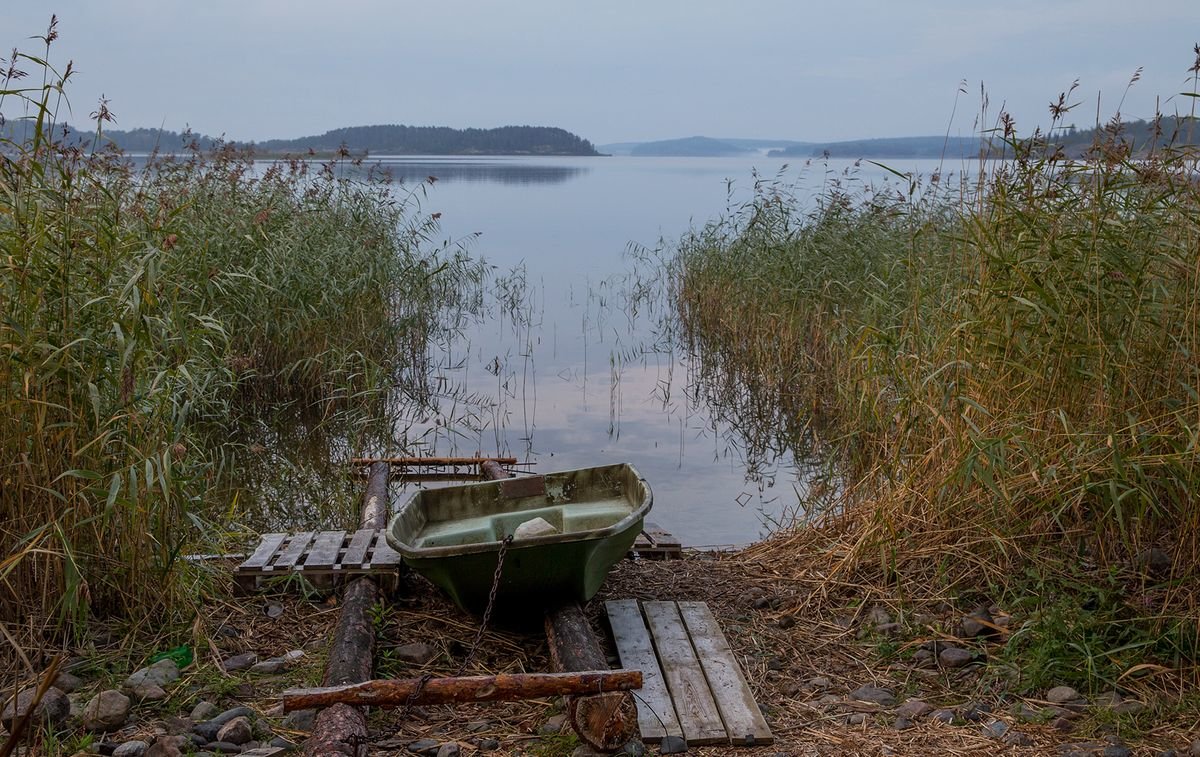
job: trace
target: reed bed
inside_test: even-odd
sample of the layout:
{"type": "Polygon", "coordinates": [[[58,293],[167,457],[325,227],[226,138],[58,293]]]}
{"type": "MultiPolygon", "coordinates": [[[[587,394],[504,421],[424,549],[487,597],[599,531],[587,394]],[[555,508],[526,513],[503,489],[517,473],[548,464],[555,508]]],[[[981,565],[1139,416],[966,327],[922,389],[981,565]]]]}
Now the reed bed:
{"type": "MultiPolygon", "coordinates": [[[[1086,160],[1067,160],[1043,134],[1020,139],[1011,120],[1002,115],[992,136],[1007,160],[981,163],[975,180],[903,177],[899,185],[853,190],[832,181],[809,212],[782,178],[758,179],[750,202],[679,241],[671,265],[674,298],[706,391],[742,411],[741,424],[753,429],[764,417],[795,444],[833,460],[836,487],[813,487],[807,513],[825,529],[827,559],[842,571],[917,594],[960,592],[965,602],[1037,593],[1030,617],[1049,622],[1054,601],[1090,620],[1088,649],[1069,653],[1093,663],[1075,675],[1115,678],[1150,657],[1171,666],[1195,667],[1200,613],[1193,581],[1200,561],[1200,457],[1200,158],[1189,135],[1160,135],[1146,146],[1125,139],[1118,115],[1101,131],[1086,160]]],[[[782,534],[752,552],[786,565],[791,550],[812,548],[812,538],[782,534]]],[[[1060,120],[1070,108],[1065,94],[1051,110],[1060,120]]],[[[1191,129],[1186,116],[1168,123],[1191,129]]]]}
{"type": "Polygon", "coordinates": [[[278,427],[280,415],[303,416],[309,425],[337,425],[347,447],[360,448],[368,434],[389,435],[387,394],[402,380],[418,380],[441,309],[478,287],[479,269],[460,250],[433,245],[437,217],[420,214],[421,186],[400,194],[382,178],[339,179],[346,162],[283,161],[264,168],[249,155],[224,144],[208,154],[185,144],[178,154],[132,159],[103,146],[103,129],[112,116],[103,102],[95,113],[96,133],[82,140],[56,124],[72,66],[60,71],[50,64],[53,22],[37,55],[16,51],[0,64],[0,110],[14,120],[0,146],[0,390],[0,619],[7,636],[35,637],[47,623],[80,634],[93,614],[152,619],[195,606],[197,582],[180,557],[237,515],[228,484],[260,461],[248,449],[246,429],[278,427]]]}

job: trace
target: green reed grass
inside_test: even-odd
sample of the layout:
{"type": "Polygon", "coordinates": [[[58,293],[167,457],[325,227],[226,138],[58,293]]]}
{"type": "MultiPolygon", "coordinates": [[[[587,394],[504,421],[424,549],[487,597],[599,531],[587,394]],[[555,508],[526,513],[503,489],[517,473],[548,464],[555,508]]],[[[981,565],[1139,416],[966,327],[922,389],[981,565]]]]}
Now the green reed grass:
{"type": "Polygon", "coordinates": [[[189,604],[180,555],[230,508],[226,484],[255,462],[235,441],[239,429],[283,410],[365,426],[381,419],[387,394],[404,372],[419,368],[442,306],[478,285],[478,267],[453,250],[430,249],[436,221],[419,213],[417,193],[398,198],[386,182],[339,180],[337,163],[281,162],[259,171],[249,155],[226,145],[207,155],[191,149],[178,156],[151,156],[143,167],[100,145],[107,107],[100,105],[95,138],[81,143],[53,126],[71,66],[60,73],[49,62],[53,24],[38,55],[15,52],[0,86],[0,109],[27,117],[0,147],[0,403],[0,620],[36,621],[54,614],[78,628],[91,612],[152,615],[165,607],[189,604]]]}
{"type": "Polygon", "coordinates": [[[1172,557],[1174,583],[1140,586],[1141,614],[1169,624],[1199,617],[1194,593],[1179,586],[1200,562],[1200,323],[1200,163],[1194,147],[1130,146],[1115,118],[1084,160],[1068,160],[1040,135],[1021,140],[1004,116],[994,137],[1008,161],[980,164],[983,179],[964,183],[938,176],[897,186],[855,190],[833,181],[809,212],[781,179],[758,181],[751,202],[679,241],[671,264],[677,305],[709,391],[742,405],[747,425],[764,416],[787,426],[790,438],[817,439],[833,454],[846,485],[840,499],[855,561],[884,560],[886,571],[927,575],[932,566],[942,568],[942,589],[969,574],[1002,584],[1018,559],[1041,544],[1082,545],[1087,560],[1130,566],[1147,547],[1161,547],[1172,557]],[[933,545],[942,559],[929,560],[933,545]]]}

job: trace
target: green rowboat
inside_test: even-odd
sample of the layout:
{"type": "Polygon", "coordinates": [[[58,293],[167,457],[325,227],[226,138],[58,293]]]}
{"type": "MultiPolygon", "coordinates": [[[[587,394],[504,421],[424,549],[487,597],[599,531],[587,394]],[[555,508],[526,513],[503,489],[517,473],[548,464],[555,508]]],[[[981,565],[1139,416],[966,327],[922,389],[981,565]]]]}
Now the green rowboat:
{"type": "Polygon", "coordinates": [[[643,521],[653,502],[650,487],[631,465],[621,464],[417,491],[391,519],[386,532],[387,543],[401,555],[405,563],[443,589],[461,608],[480,614],[486,606],[502,541],[510,535],[515,536],[505,556],[496,602],[498,611],[541,606],[565,599],[588,600],[596,593],[611,567],[626,554],[641,531],[643,521]]]}

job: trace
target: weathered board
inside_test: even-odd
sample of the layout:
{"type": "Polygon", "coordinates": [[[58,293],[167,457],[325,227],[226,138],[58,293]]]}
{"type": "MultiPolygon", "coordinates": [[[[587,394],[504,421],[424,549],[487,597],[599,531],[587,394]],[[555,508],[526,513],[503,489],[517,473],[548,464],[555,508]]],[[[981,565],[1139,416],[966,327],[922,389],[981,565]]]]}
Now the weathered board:
{"type": "Polygon", "coordinates": [[[645,559],[677,559],[682,557],[682,545],[678,538],[669,533],[656,523],[646,522],[641,533],[637,538],[630,554],[645,559]]]}
{"type": "Polygon", "coordinates": [[[655,742],[667,735],[683,735],[689,746],[720,744],[736,746],[765,746],[775,741],[731,649],[714,616],[704,602],[643,601],[629,600],[611,600],[604,603],[623,668],[642,670],[644,686],[638,694],[638,722],[644,742],[655,742]]]}
{"type": "Polygon", "coordinates": [[[734,745],[757,746],[773,744],[774,739],[728,643],[706,603],[700,602],[678,602],[679,611],[729,736],[734,745]]]}
{"type": "Polygon", "coordinates": [[[315,586],[324,588],[343,578],[369,573],[378,577],[386,589],[395,588],[401,561],[400,555],[386,544],[383,530],[361,529],[348,534],[344,531],[304,532],[293,535],[275,533],[263,535],[258,546],[250,557],[235,568],[234,575],[238,587],[249,592],[261,587],[265,579],[298,574],[315,586]]]}
{"type": "Polygon", "coordinates": [[[667,735],[684,736],[651,641],[650,636],[636,599],[606,601],[605,606],[622,667],[641,670],[643,675],[643,684],[635,699],[637,707],[639,729],[643,740],[647,742],[657,742],[667,735]]]}
{"type": "Polygon", "coordinates": [[[674,602],[644,602],[643,607],[668,687],[688,745],[705,745],[731,742],[686,629],[674,602]]]}

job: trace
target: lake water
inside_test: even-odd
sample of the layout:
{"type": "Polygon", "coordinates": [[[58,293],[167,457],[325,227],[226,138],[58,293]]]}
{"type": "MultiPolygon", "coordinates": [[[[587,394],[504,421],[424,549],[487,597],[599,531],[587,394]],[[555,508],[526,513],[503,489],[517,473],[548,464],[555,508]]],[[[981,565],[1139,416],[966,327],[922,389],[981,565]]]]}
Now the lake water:
{"type": "MultiPolygon", "coordinates": [[[[495,454],[516,456],[541,472],[619,462],[631,462],[650,483],[655,496],[651,519],[681,538],[685,545],[729,545],[750,543],[793,516],[804,485],[806,466],[790,456],[757,449],[749,456],[743,434],[729,426],[692,382],[696,358],[662,343],[660,328],[665,302],[642,301],[634,314],[628,295],[662,283],[659,272],[628,254],[631,245],[654,249],[662,239],[673,240],[750,197],[755,169],[768,179],[783,171],[785,160],[770,158],[377,158],[406,186],[436,177],[421,210],[441,214],[442,235],[449,240],[470,240],[469,249],[486,260],[500,280],[524,280],[519,305],[495,306],[460,338],[435,348],[441,415],[399,430],[413,448],[425,454],[495,454]]],[[[878,166],[836,160],[804,166],[794,163],[782,176],[802,193],[817,192],[827,181],[878,182],[896,178],[878,166]]],[[[935,161],[889,161],[891,168],[928,175],[939,167],[935,161]]]]}

